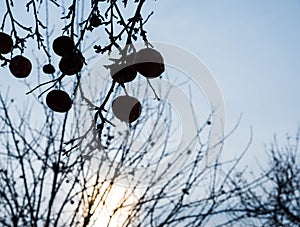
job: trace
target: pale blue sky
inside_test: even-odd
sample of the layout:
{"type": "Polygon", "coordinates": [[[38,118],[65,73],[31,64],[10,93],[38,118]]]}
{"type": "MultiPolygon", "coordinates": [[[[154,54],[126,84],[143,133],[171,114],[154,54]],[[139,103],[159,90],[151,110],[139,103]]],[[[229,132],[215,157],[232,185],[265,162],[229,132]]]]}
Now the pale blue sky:
{"type": "Polygon", "coordinates": [[[194,53],[205,62],[216,78],[223,92],[227,111],[227,128],[231,129],[239,118],[240,112],[244,115],[237,131],[228,141],[227,148],[235,152],[241,151],[249,138],[249,128],[253,127],[254,141],[249,155],[255,154],[259,155],[264,149],[263,144],[271,142],[274,132],[283,138],[286,133],[294,134],[300,122],[300,108],[298,104],[300,95],[300,66],[299,62],[300,56],[300,1],[294,0],[205,0],[195,1],[166,0],[155,2],[153,6],[155,13],[146,26],[149,32],[149,37],[154,40],[168,42],[184,47],[194,53]]]}
{"type": "MultiPolygon", "coordinates": [[[[254,139],[251,154],[263,151],[263,143],[271,141],[274,132],[283,137],[286,132],[294,133],[300,121],[300,109],[298,105],[300,78],[300,1],[294,0],[192,0],[188,1],[176,0],[147,0],[144,13],[154,10],[154,14],[145,26],[150,40],[171,43],[183,47],[198,56],[208,67],[215,76],[223,92],[227,111],[227,128],[231,129],[238,119],[240,114],[243,113],[242,121],[237,131],[228,141],[227,148],[236,148],[234,152],[238,153],[247,142],[249,135],[249,128],[253,126],[254,139]]],[[[16,80],[7,74],[7,69],[0,69],[2,76],[0,83],[16,84],[16,80]]],[[[20,88],[21,98],[24,98],[24,93],[28,90],[20,88]]],[[[25,54],[29,55],[32,50],[28,49],[25,54]]]]}
{"type": "MultiPolygon", "coordinates": [[[[224,151],[225,156],[238,155],[248,143],[250,127],[253,127],[253,143],[243,163],[249,163],[249,158],[256,157],[261,159],[264,148],[264,143],[270,144],[274,132],[283,138],[287,132],[294,135],[300,123],[300,108],[298,102],[300,95],[300,1],[296,0],[191,0],[187,1],[181,0],[147,0],[144,12],[156,11],[145,26],[148,32],[149,39],[153,41],[166,42],[180,46],[190,51],[199,57],[208,67],[214,75],[223,91],[227,114],[227,128],[230,129],[234,127],[241,113],[243,113],[243,118],[237,130],[227,141],[224,151]]],[[[8,83],[11,87],[11,93],[13,97],[18,97],[20,102],[26,103],[25,93],[27,90],[9,74],[7,69],[0,68],[0,85],[1,92],[8,83]]],[[[26,50],[26,55],[30,55],[32,49],[26,50]]]]}

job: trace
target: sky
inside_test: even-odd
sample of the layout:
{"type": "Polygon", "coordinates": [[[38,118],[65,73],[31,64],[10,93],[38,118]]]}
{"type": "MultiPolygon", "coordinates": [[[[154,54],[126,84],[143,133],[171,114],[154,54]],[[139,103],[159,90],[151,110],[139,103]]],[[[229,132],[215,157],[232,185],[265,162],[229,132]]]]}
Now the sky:
{"type": "MultiPolygon", "coordinates": [[[[287,133],[294,135],[300,123],[300,109],[298,104],[300,77],[300,0],[253,0],[249,1],[243,0],[192,0],[188,1],[176,0],[147,0],[143,10],[144,16],[154,11],[153,15],[145,26],[150,41],[165,42],[184,48],[195,55],[204,62],[216,79],[222,91],[226,107],[226,127],[228,132],[233,128],[242,113],[242,118],[236,131],[228,140],[226,144],[231,154],[238,154],[246,145],[250,136],[250,129],[253,129],[253,140],[249,155],[253,156],[260,155],[264,150],[264,144],[269,144],[272,140],[274,134],[283,139],[287,133]]],[[[7,70],[1,68],[0,84],[9,84],[13,88],[22,82],[15,82],[15,78],[7,76],[7,70]]],[[[22,17],[23,14],[15,13],[16,17],[22,18],[25,24],[30,22],[30,17],[22,17]]],[[[17,87],[23,95],[28,89],[23,87],[17,87]]],[[[16,8],[24,9],[24,5],[20,4],[16,8]]],[[[32,50],[28,49],[25,54],[29,55],[32,50]]]]}
{"type": "MultiPolygon", "coordinates": [[[[243,0],[192,0],[188,1],[176,0],[147,0],[142,13],[147,16],[152,10],[154,13],[145,26],[150,41],[165,42],[181,47],[189,51],[203,61],[214,76],[222,91],[226,107],[226,128],[228,133],[236,124],[241,114],[242,118],[237,129],[226,142],[224,151],[227,156],[231,157],[239,154],[249,141],[251,128],[253,131],[253,141],[247,156],[251,158],[259,156],[264,153],[264,145],[270,144],[275,133],[281,140],[283,146],[286,133],[295,135],[300,122],[300,109],[298,104],[300,77],[300,66],[298,62],[300,58],[300,0],[253,0],[249,1],[243,0]]],[[[22,81],[15,82],[15,78],[8,76],[7,69],[0,69],[1,74],[0,85],[8,83],[12,90],[18,85],[19,98],[24,100],[24,93],[29,89],[21,85],[22,81]]],[[[25,17],[20,13],[15,13],[16,17],[21,18],[24,23],[31,23],[30,17],[25,17]]],[[[22,4],[16,5],[17,11],[25,8],[22,4]]],[[[25,55],[31,55],[32,48],[25,51],[25,55]]],[[[50,17],[50,23],[55,21],[56,17],[50,17]]]]}
{"type": "Polygon", "coordinates": [[[225,153],[230,156],[238,154],[246,145],[250,137],[250,129],[253,129],[253,141],[247,156],[252,157],[260,157],[264,150],[264,145],[269,145],[275,133],[284,146],[285,134],[295,135],[300,122],[300,109],[298,104],[300,77],[300,1],[294,0],[254,0],[250,1],[242,0],[205,0],[193,1],[166,0],[153,2],[152,8],[155,12],[146,27],[150,38],[156,41],[168,42],[185,48],[193,53],[203,61],[214,75],[223,93],[226,107],[226,127],[228,132],[233,128],[242,113],[242,118],[236,131],[225,143],[225,153]]]}
{"type": "MultiPolygon", "coordinates": [[[[254,159],[265,160],[264,145],[270,144],[275,133],[278,137],[283,147],[286,134],[294,135],[300,125],[300,108],[298,104],[300,79],[300,1],[296,0],[193,0],[186,1],[180,0],[147,0],[143,12],[147,16],[153,9],[154,13],[145,26],[150,41],[165,42],[181,47],[191,52],[204,62],[214,76],[222,91],[226,109],[226,128],[228,133],[236,124],[242,113],[242,118],[235,132],[227,139],[224,149],[224,158],[234,157],[241,153],[250,139],[250,129],[254,130],[252,144],[242,163],[246,163],[253,168],[257,167],[254,159]]],[[[0,85],[4,87],[8,84],[13,92],[17,90],[16,96],[25,104],[24,93],[29,90],[20,85],[21,81],[16,82],[15,78],[9,76],[7,69],[0,68],[0,85]]],[[[30,54],[31,50],[27,50],[26,54],[30,54]]]]}

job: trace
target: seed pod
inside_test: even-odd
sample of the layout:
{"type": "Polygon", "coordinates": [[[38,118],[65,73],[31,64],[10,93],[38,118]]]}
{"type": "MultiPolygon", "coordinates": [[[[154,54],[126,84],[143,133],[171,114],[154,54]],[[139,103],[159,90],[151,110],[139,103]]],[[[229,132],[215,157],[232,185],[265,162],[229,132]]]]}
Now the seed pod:
{"type": "Polygon", "coordinates": [[[142,75],[147,78],[155,78],[160,76],[164,71],[165,70],[163,57],[162,56],[158,51],[151,48],[144,48],[137,52],[134,62],[136,70],[142,75]]]}
{"type": "Polygon", "coordinates": [[[30,73],[32,68],[32,64],[31,64],[30,60],[23,56],[19,55],[13,57],[10,62],[9,67],[10,71],[15,77],[20,78],[24,78],[28,77],[30,73]]]}
{"type": "Polygon", "coordinates": [[[54,111],[57,112],[63,113],[69,111],[72,105],[72,102],[70,97],[65,91],[59,90],[53,90],[49,92],[46,97],[46,103],[49,108],[54,111]]]}
{"type": "Polygon", "coordinates": [[[123,96],[120,96],[114,99],[112,103],[112,110],[115,116],[122,121],[129,123],[131,123],[138,119],[138,118],[140,115],[142,110],[142,106],[140,102],[135,98],[127,95],[123,96]]]}

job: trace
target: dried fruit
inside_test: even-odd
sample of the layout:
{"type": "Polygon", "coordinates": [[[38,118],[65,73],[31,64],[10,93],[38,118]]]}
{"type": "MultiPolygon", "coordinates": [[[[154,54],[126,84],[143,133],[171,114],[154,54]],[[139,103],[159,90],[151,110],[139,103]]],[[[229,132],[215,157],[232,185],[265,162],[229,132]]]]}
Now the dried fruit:
{"type": "Polygon", "coordinates": [[[133,81],[136,77],[137,75],[137,71],[136,71],[134,66],[131,65],[131,66],[118,65],[111,68],[111,73],[113,80],[114,80],[119,83],[125,83],[133,81]]]}
{"type": "Polygon", "coordinates": [[[97,27],[101,25],[101,20],[97,15],[93,14],[90,19],[90,25],[93,27],[97,27]]]}
{"type": "Polygon", "coordinates": [[[53,50],[57,55],[62,56],[66,56],[72,54],[72,53],[74,50],[75,46],[74,42],[70,37],[66,36],[60,36],[53,41],[53,45],[52,46],[53,50]]]}
{"type": "Polygon", "coordinates": [[[157,50],[150,48],[144,48],[137,52],[134,62],[136,70],[142,75],[147,78],[155,78],[160,76],[164,71],[165,70],[163,57],[162,56],[157,50]]]}
{"type": "Polygon", "coordinates": [[[70,97],[65,91],[59,90],[53,90],[49,92],[46,97],[46,103],[49,108],[56,112],[60,112],[63,113],[69,111],[72,105],[72,102],[70,97]]]}
{"type": "Polygon", "coordinates": [[[138,119],[138,118],[140,115],[142,110],[142,106],[140,102],[136,98],[126,95],[124,96],[120,96],[113,100],[112,105],[112,110],[115,116],[122,121],[129,123],[131,123],[138,119]]]}
{"type": "Polygon", "coordinates": [[[0,33],[0,53],[2,54],[6,54],[10,52],[13,48],[13,42],[12,38],[8,34],[1,32],[0,33]]]}
{"type": "Polygon", "coordinates": [[[43,72],[47,74],[53,74],[55,71],[55,69],[53,65],[49,63],[49,64],[44,65],[43,68],[43,72]]]}
{"type": "Polygon", "coordinates": [[[10,71],[15,77],[20,78],[26,78],[30,73],[32,68],[32,64],[31,64],[30,60],[23,56],[19,55],[18,55],[14,57],[13,57],[10,62],[9,67],[10,71]]]}
{"type": "Polygon", "coordinates": [[[81,54],[76,52],[64,57],[60,60],[59,64],[59,68],[61,72],[67,75],[73,75],[81,71],[84,61],[83,63],[83,58],[81,54]]]}

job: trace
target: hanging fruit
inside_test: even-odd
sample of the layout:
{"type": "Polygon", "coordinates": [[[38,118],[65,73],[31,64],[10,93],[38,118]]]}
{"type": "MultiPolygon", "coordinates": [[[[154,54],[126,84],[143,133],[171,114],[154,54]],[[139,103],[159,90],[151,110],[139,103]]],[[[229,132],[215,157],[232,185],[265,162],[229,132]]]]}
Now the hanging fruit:
{"type": "Polygon", "coordinates": [[[20,78],[24,78],[28,77],[30,73],[32,68],[32,64],[31,64],[30,60],[23,56],[19,55],[13,57],[10,62],[9,67],[10,71],[15,77],[20,78]]]}
{"type": "Polygon", "coordinates": [[[74,42],[70,37],[66,36],[59,36],[61,37],[57,37],[53,42],[53,43],[52,47],[54,52],[58,55],[63,57],[66,56],[71,55],[74,50],[75,46],[74,42]]]}
{"type": "Polygon", "coordinates": [[[122,121],[129,123],[131,123],[138,119],[138,118],[140,115],[142,110],[142,106],[138,99],[135,98],[127,95],[123,96],[120,96],[114,99],[112,103],[112,109],[113,113],[116,117],[122,121]]]}
{"type": "Polygon", "coordinates": [[[73,53],[67,56],[62,57],[59,63],[59,68],[61,72],[67,75],[72,75],[76,74],[80,72],[83,66],[84,61],[82,56],[80,53],[76,52],[73,53]]]}
{"type": "Polygon", "coordinates": [[[102,23],[100,18],[95,14],[93,14],[90,19],[90,25],[93,27],[97,27],[101,25],[101,23],[102,23]]]}
{"type": "Polygon", "coordinates": [[[69,111],[72,105],[72,102],[70,97],[65,91],[59,90],[53,90],[49,92],[46,97],[46,103],[49,108],[54,111],[57,112],[63,113],[69,111]]]}
{"type": "Polygon", "coordinates": [[[162,55],[156,50],[152,48],[145,48],[140,50],[136,53],[136,54],[134,62],[136,70],[142,75],[147,78],[154,78],[158,77],[165,71],[164,62],[162,55]]]}
{"type": "Polygon", "coordinates": [[[0,33],[0,53],[2,54],[6,54],[10,52],[13,48],[13,42],[12,38],[8,34],[1,32],[0,33]]]}
{"type": "Polygon", "coordinates": [[[136,71],[134,66],[130,65],[129,66],[123,65],[116,65],[111,68],[111,75],[113,80],[119,83],[125,83],[133,81],[136,77],[137,75],[137,71],[136,71]]]}
{"type": "Polygon", "coordinates": [[[49,64],[44,65],[43,68],[43,72],[47,74],[53,74],[55,71],[55,69],[53,65],[49,63],[49,64]]]}

